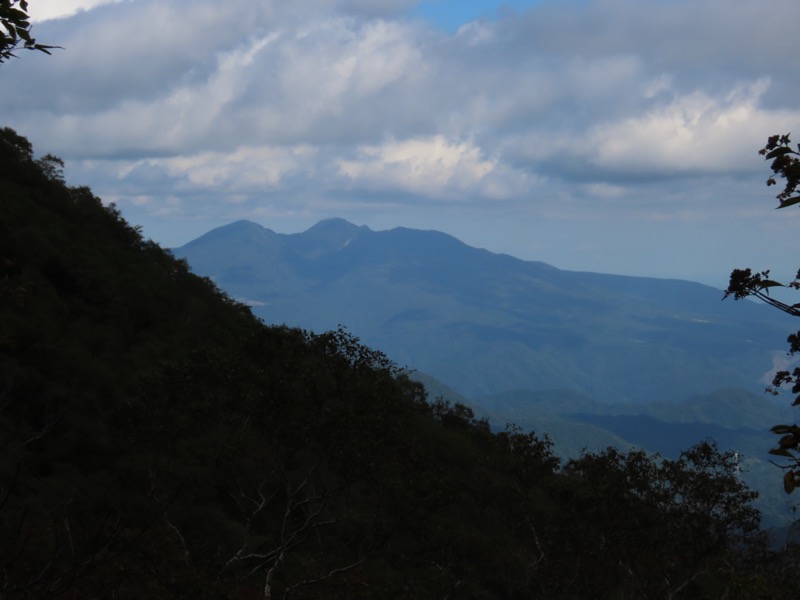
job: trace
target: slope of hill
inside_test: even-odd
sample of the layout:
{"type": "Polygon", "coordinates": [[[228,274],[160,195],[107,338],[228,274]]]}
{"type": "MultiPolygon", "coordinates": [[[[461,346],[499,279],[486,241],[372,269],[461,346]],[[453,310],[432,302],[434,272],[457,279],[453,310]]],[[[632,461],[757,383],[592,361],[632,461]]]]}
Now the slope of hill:
{"type": "Polygon", "coordinates": [[[765,563],[752,494],[736,476],[731,455],[705,443],[686,450],[677,460],[657,461],[641,453],[612,451],[584,456],[560,468],[546,441],[516,428],[495,434],[465,406],[426,401],[424,390],[383,356],[341,330],[312,335],[296,329],[268,326],[137,231],[87,189],[66,187],[52,158],[34,159],[29,142],[9,129],[0,129],[0,592],[2,598],[230,599],[259,598],[507,599],[613,597],[787,597],[782,555],[765,563]]]}
{"type": "Polygon", "coordinates": [[[721,302],[721,291],[691,282],[563,271],[543,263],[525,261],[470,247],[443,233],[400,228],[379,232],[331,218],[300,234],[279,234],[249,222],[238,222],[215,230],[174,251],[188,260],[194,271],[210,277],[227,292],[252,305],[255,313],[266,321],[324,331],[342,325],[401,364],[424,371],[469,398],[516,389],[577,391],[602,402],[635,402],[677,400],[723,388],[740,387],[753,390],[763,387],[763,377],[772,370],[774,354],[784,348],[786,329],[780,316],[754,303],[721,302]]]}
{"type": "Polygon", "coordinates": [[[773,465],[773,458],[768,452],[772,440],[769,431],[772,424],[795,421],[795,415],[787,402],[775,402],[771,396],[737,389],[725,389],[703,396],[698,396],[675,402],[629,403],[604,404],[576,393],[518,391],[477,398],[474,403],[480,407],[480,413],[495,423],[513,422],[527,429],[548,432],[554,444],[554,450],[564,460],[575,457],[585,450],[596,452],[610,445],[621,449],[639,448],[671,458],[677,457],[686,446],[703,439],[713,439],[722,449],[736,452],[740,462],[739,475],[749,486],[761,494],[756,504],[762,513],[765,524],[771,527],[782,527],[793,512],[793,498],[785,494],[779,484],[782,472],[773,465]]]}

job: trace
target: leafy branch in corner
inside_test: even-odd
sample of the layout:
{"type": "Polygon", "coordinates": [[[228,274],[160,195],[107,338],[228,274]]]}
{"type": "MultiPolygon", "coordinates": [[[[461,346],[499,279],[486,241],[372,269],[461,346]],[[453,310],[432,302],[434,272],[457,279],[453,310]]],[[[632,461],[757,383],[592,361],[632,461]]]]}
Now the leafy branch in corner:
{"type": "Polygon", "coordinates": [[[31,25],[29,20],[27,0],[0,0],[0,64],[15,56],[14,51],[20,46],[25,49],[41,51],[47,54],[51,54],[50,50],[61,47],[38,43],[31,35],[31,25]]]}
{"type": "MultiPolygon", "coordinates": [[[[766,146],[757,152],[771,163],[770,167],[774,175],[767,179],[767,186],[777,185],[777,177],[785,180],[784,188],[777,196],[779,209],[799,204],[800,168],[800,145],[793,150],[789,134],[769,136],[766,146]]],[[[770,278],[769,269],[755,274],[749,269],[736,269],[731,273],[729,285],[723,298],[731,296],[736,300],[748,297],[754,297],[792,316],[800,317],[800,303],[790,304],[777,299],[770,295],[770,289],[778,287],[800,290],[800,269],[792,281],[786,285],[770,278]]],[[[785,492],[790,493],[800,486],[800,429],[798,425],[779,424],[771,428],[772,433],[781,436],[776,447],[769,450],[770,454],[788,459],[786,464],[775,464],[784,470],[783,484],[785,492]]],[[[767,391],[777,396],[780,388],[790,385],[792,393],[797,394],[791,406],[800,406],[800,366],[791,371],[783,370],[776,372],[767,391]]],[[[800,351],[800,331],[787,336],[790,356],[800,351]]]]}

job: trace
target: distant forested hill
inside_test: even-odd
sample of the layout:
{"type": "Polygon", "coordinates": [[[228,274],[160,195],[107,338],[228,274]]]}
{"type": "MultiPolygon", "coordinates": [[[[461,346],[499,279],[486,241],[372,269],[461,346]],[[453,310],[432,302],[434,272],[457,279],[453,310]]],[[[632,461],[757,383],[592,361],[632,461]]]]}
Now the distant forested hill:
{"type": "Polygon", "coordinates": [[[139,232],[86,188],[66,186],[56,157],[35,158],[30,142],[8,128],[0,130],[0,573],[1,598],[232,599],[256,598],[341,599],[728,598],[795,598],[791,553],[766,554],[751,493],[737,477],[732,455],[702,442],[672,460],[656,460],[643,453],[612,450],[583,456],[560,467],[546,438],[514,427],[495,434],[464,405],[428,401],[424,389],[383,356],[341,329],[315,334],[265,323],[139,232]]]}
{"type": "Polygon", "coordinates": [[[543,263],[525,261],[470,247],[443,233],[400,228],[379,232],[331,218],[300,234],[282,235],[245,220],[215,230],[174,251],[189,261],[193,271],[213,279],[224,291],[252,305],[254,313],[268,322],[325,331],[342,324],[370,345],[381,349],[398,362],[426,372],[468,398],[517,390],[578,392],[602,402],[647,402],[661,400],[681,400],[727,387],[762,391],[764,376],[772,371],[775,355],[785,356],[786,323],[782,316],[754,303],[721,302],[722,291],[691,282],[563,271],[543,263]]]}

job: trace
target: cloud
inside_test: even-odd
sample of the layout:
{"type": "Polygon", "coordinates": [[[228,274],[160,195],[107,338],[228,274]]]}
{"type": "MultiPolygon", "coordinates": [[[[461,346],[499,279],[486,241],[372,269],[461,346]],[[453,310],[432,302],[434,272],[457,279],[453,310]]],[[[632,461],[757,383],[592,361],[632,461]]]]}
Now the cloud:
{"type": "Polygon", "coordinates": [[[777,97],[788,84],[785,78],[752,67],[761,63],[740,48],[742,39],[730,40],[732,32],[761,40],[763,27],[784,23],[766,13],[765,24],[743,29],[756,4],[745,1],[738,10],[719,14],[719,2],[672,3],[643,7],[638,3],[606,0],[580,8],[578,4],[548,5],[507,21],[470,23],[451,36],[396,17],[413,3],[399,0],[373,3],[302,0],[293,3],[232,1],[224,8],[207,0],[140,1],[119,3],[53,23],[52,32],[66,35],[65,50],[51,60],[10,72],[18,93],[0,102],[0,107],[27,131],[48,133],[51,147],[69,157],[173,155],[196,151],[236,151],[240,146],[316,144],[355,148],[395,140],[443,137],[473,140],[483,154],[510,163],[508,168],[549,169],[565,138],[601,148],[591,165],[597,170],[617,171],[633,147],[646,141],[631,134],[647,131],[661,148],[651,156],[675,162],[681,136],[705,134],[690,122],[699,110],[706,129],[719,125],[708,102],[719,104],[728,135],[706,141],[729,147],[730,137],[749,125],[735,111],[746,108],[759,124],[787,116],[777,97]],[[719,71],[711,86],[698,85],[691,73],[719,71]],[[42,93],[44,78],[57,93],[42,93]],[[720,34],[709,42],[703,26],[720,34]],[[738,93],[744,100],[726,99],[738,93]]]}
{"type": "Polygon", "coordinates": [[[215,217],[221,220],[251,215],[305,215],[310,221],[342,211],[359,221],[394,209],[396,218],[422,220],[435,214],[446,230],[455,211],[476,216],[477,222],[515,223],[521,219],[600,224],[628,219],[655,221],[675,215],[685,222],[705,223],[709,213],[691,210],[696,198],[737,197],[735,214],[761,190],[740,194],[742,179],[765,169],[754,152],[771,133],[797,130],[800,119],[800,65],[789,46],[800,12],[797,0],[756,1],[684,0],[645,3],[632,0],[540,2],[530,8],[465,23],[446,32],[413,17],[416,0],[228,0],[122,0],[112,3],[39,1],[44,14],[63,17],[38,20],[35,37],[66,48],[49,57],[32,53],[2,66],[0,84],[11,93],[0,95],[0,115],[38,148],[65,157],[68,173],[129,208],[138,219],[215,217]]]}
{"type": "Polygon", "coordinates": [[[527,190],[529,176],[499,164],[497,160],[484,157],[478,147],[472,142],[450,141],[440,135],[427,138],[403,140],[392,140],[380,145],[359,147],[355,159],[344,159],[339,162],[339,170],[357,188],[362,186],[375,189],[392,188],[416,195],[439,199],[461,200],[478,197],[497,199],[507,198],[527,190]]]}
{"type": "Polygon", "coordinates": [[[295,23],[293,15],[279,14],[274,21],[247,9],[242,17],[227,23],[217,21],[218,4],[197,2],[182,16],[180,3],[135,3],[137,10],[131,12],[115,7],[116,12],[90,22],[79,38],[63,42],[69,49],[49,65],[42,65],[33,81],[29,72],[11,71],[21,92],[0,102],[8,114],[17,113],[25,131],[47,131],[51,146],[68,156],[181,153],[201,145],[207,149],[234,149],[244,143],[279,142],[283,143],[367,141],[380,139],[386,129],[402,128],[418,121],[419,95],[414,94],[425,68],[415,39],[406,24],[328,14],[310,23],[295,23]],[[147,29],[154,23],[181,23],[162,35],[147,29]],[[41,78],[46,77],[59,94],[41,94],[41,78]],[[403,98],[415,108],[395,106],[403,98]],[[260,29],[256,24],[269,21],[270,27],[260,29]],[[254,24],[246,30],[242,22],[254,24]]]}
{"type": "Polygon", "coordinates": [[[124,0],[36,0],[29,6],[28,13],[33,23],[49,20],[68,17],[83,11],[87,11],[102,5],[122,1],[124,0]]]}
{"type": "Polygon", "coordinates": [[[736,170],[752,171],[756,164],[752,159],[754,151],[764,140],[764,132],[781,130],[788,122],[798,122],[800,111],[770,111],[760,107],[760,100],[769,88],[769,81],[764,79],[748,84],[738,85],[726,94],[714,97],[703,91],[686,94],[635,117],[596,125],[588,134],[588,142],[583,148],[583,158],[594,167],[628,176],[652,175],[657,177],[693,174],[730,173],[736,170]]]}
{"type": "Polygon", "coordinates": [[[165,159],[159,162],[171,177],[184,177],[187,183],[199,190],[222,187],[230,194],[236,195],[247,194],[258,194],[283,185],[285,180],[299,174],[310,177],[314,174],[307,170],[317,152],[312,146],[282,147],[252,147],[244,146],[233,152],[205,152],[195,155],[177,157],[165,159]]]}

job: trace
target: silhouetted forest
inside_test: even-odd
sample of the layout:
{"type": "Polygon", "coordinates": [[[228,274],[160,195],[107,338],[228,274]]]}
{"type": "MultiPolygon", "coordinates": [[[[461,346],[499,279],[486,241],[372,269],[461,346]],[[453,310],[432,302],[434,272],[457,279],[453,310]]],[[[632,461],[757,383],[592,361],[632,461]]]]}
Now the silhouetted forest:
{"type": "Polygon", "coordinates": [[[8,128],[0,130],[0,579],[0,598],[183,598],[512,599],[535,598],[796,598],[795,550],[769,551],[751,502],[755,495],[739,480],[733,454],[720,452],[712,441],[701,441],[674,460],[612,449],[559,464],[546,437],[510,426],[496,434],[467,407],[427,398],[425,389],[390,361],[343,330],[315,333],[265,324],[132,226],[87,188],[66,186],[57,156],[35,157],[30,142],[8,128]]]}

